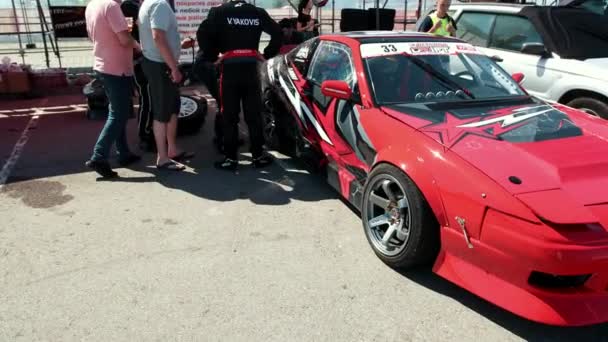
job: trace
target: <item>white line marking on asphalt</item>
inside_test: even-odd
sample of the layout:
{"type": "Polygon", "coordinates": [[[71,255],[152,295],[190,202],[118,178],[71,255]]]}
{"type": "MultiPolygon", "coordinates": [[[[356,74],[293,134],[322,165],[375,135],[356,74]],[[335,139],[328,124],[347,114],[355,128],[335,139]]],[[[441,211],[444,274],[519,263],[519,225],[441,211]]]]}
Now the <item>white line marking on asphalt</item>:
{"type": "Polygon", "coordinates": [[[16,143],[10,156],[0,172],[0,188],[2,188],[5,184],[11,174],[19,159],[23,151],[25,146],[29,139],[30,133],[32,129],[36,128],[38,122],[39,116],[33,116],[30,120],[25,128],[22,133],[19,139],[16,143]]]}
{"type": "Polygon", "coordinates": [[[0,119],[20,117],[28,117],[48,115],[56,115],[78,113],[86,112],[87,108],[87,105],[68,105],[70,106],[46,107],[32,108],[28,109],[6,110],[0,110],[0,119]]]}

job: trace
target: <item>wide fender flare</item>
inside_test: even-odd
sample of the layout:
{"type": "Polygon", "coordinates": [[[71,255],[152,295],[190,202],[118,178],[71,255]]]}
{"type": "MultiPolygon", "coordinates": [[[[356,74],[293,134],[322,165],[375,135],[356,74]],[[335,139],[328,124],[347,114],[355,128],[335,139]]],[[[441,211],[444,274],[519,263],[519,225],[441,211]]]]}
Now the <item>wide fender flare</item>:
{"type": "Polygon", "coordinates": [[[428,169],[430,166],[427,161],[433,160],[429,152],[425,153],[419,150],[417,151],[413,149],[406,153],[401,149],[393,148],[390,146],[377,153],[372,170],[383,164],[388,164],[397,168],[407,175],[414,183],[418,188],[429,205],[439,223],[444,226],[449,224],[445,209],[439,188],[436,181],[428,169]]]}

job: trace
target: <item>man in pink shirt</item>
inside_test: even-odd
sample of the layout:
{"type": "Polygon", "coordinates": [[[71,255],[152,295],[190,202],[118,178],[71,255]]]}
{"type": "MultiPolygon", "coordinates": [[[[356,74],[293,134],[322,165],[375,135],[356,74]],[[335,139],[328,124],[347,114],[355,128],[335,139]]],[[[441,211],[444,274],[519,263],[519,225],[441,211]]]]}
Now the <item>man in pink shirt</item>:
{"type": "Polygon", "coordinates": [[[117,176],[109,164],[108,159],[112,145],[116,144],[119,164],[124,167],[142,159],[130,151],[127,141],[126,132],[127,122],[133,106],[132,100],[133,88],[132,78],[133,72],[133,49],[139,50],[139,46],[130,34],[127,22],[120,8],[120,3],[114,0],[92,0],[87,6],[85,14],[88,34],[94,45],[93,51],[95,59],[93,68],[97,77],[103,84],[110,103],[108,117],[105,125],[99,136],[92,156],[86,165],[94,170],[105,178],[112,178],[117,176]]]}

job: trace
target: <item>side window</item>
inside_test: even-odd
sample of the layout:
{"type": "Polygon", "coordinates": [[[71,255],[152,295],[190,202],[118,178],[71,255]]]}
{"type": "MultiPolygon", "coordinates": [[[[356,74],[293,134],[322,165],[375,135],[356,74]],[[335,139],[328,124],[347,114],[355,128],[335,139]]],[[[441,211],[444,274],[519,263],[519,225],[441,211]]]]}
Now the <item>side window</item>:
{"type": "Polygon", "coordinates": [[[287,60],[295,65],[295,66],[302,75],[306,75],[307,74],[315,46],[319,43],[317,39],[312,39],[287,54],[287,60]]]}
{"type": "Polygon", "coordinates": [[[487,48],[489,40],[489,34],[495,19],[495,15],[486,13],[464,12],[457,21],[458,28],[457,33],[457,37],[473,45],[487,48]]]}
{"type": "Polygon", "coordinates": [[[333,42],[325,41],[321,42],[313,59],[307,78],[310,82],[313,100],[317,103],[324,113],[330,103],[331,99],[322,94],[321,90],[321,86],[324,81],[330,80],[345,81],[353,88],[355,84],[356,76],[352,59],[352,51],[345,45],[333,42]]]}
{"type": "Polygon", "coordinates": [[[352,53],[349,47],[339,43],[329,42],[322,42],[319,46],[314,58],[308,75],[308,79],[320,86],[325,80],[331,80],[346,81],[352,87],[355,82],[355,76],[352,58],[352,53]]]}
{"type": "Polygon", "coordinates": [[[527,18],[510,15],[499,15],[497,18],[490,45],[493,48],[516,51],[520,51],[524,43],[542,43],[542,40],[539,34],[531,22],[527,18]]]}

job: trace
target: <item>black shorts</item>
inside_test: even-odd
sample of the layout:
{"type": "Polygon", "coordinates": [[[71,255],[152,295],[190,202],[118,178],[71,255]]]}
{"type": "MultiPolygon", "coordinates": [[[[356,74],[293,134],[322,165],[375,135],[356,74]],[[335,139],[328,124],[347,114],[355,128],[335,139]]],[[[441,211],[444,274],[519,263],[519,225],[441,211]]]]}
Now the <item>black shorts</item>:
{"type": "Polygon", "coordinates": [[[144,58],[142,65],[144,73],[148,81],[150,93],[151,105],[154,120],[164,123],[168,122],[172,115],[176,115],[179,113],[181,104],[179,88],[171,79],[170,74],[170,70],[166,64],[152,61],[144,58]]]}

